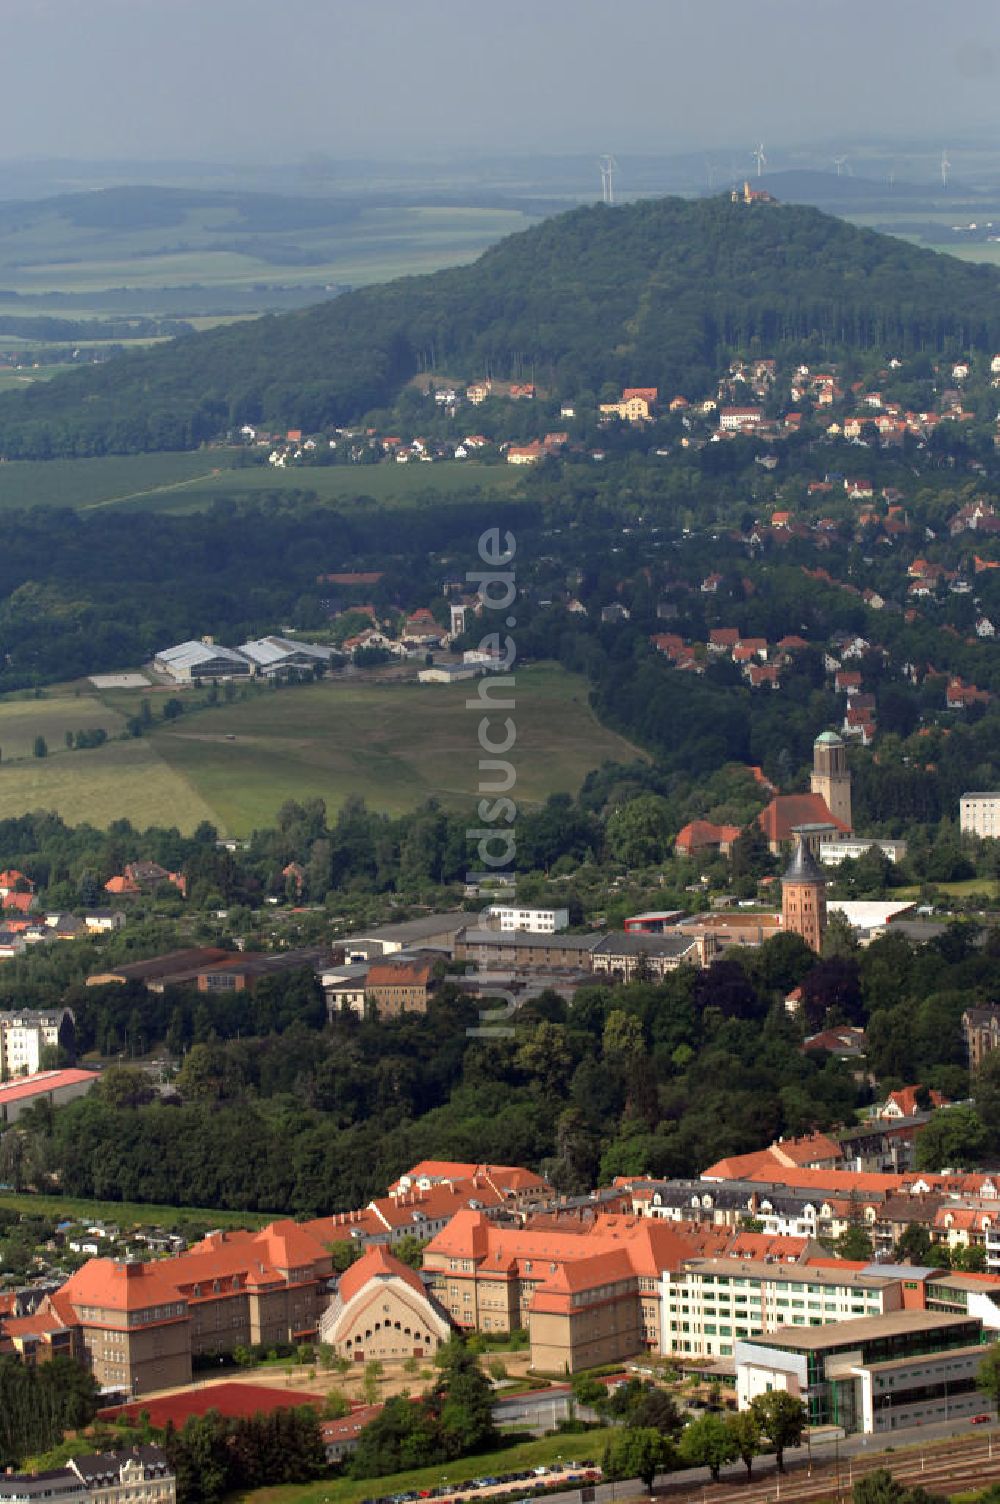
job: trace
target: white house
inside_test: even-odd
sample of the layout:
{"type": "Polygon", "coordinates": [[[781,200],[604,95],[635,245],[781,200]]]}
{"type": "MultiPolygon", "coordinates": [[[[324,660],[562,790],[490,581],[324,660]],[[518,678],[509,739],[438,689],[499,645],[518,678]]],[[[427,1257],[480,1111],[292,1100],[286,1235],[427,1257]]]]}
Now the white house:
{"type": "Polygon", "coordinates": [[[498,928],[503,932],[526,931],[532,933],[553,933],[569,926],[569,914],[566,908],[525,908],[501,905],[491,905],[484,912],[484,920],[488,926],[498,928]]]}

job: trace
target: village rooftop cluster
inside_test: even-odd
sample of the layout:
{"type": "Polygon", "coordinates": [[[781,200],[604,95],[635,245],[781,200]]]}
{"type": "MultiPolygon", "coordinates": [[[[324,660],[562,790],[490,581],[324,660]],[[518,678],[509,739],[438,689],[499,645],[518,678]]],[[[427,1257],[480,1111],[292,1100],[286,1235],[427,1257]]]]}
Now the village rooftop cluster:
{"type": "Polygon", "coordinates": [[[740,1408],[771,1386],[802,1394],[813,1426],[844,1418],[844,1380],[854,1392],[847,1429],[873,1433],[977,1413],[984,1404],[976,1382],[983,1344],[1000,1333],[1000,1186],[990,1174],[928,1174],[912,1169],[914,1142],[942,1102],[912,1087],[885,1097],[865,1123],[836,1134],[777,1141],[761,1151],[710,1165],[692,1182],[629,1177],[579,1197],[558,1196],[539,1174],[514,1166],[421,1161],[363,1208],[302,1223],[278,1221],[256,1232],[213,1232],[186,1251],[154,1259],[93,1256],[55,1289],[13,1292],[0,1300],[0,1345],[35,1362],[60,1351],[89,1366],[108,1395],[138,1398],[192,1381],[192,1360],[270,1342],[322,1342],[353,1363],[428,1358],[457,1330],[498,1338],[526,1329],[536,1371],[558,1375],[657,1356],[710,1364],[713,1376],[734,1385],[740,1408]],[[914,1223],[926,1228],[931,1247],[986,1247],[986,1272],[967,1275],[946,1267],[836,1258],[822,1244],[859,1223],[888,1252],[914,1223]],[[420,1271],[401,1261],[392,1250],[414,1236],[424,1244],[420,1271]],[[331,1249],[352,1248],[356,1260],[339,1276],[333,1272],[331,1249]],[[886,1362],[894,1365],[891,1408],[882,1382],[886,1362]],[[810,1356],[808,1381],[794,1381],[806,1354],[810,1356]],[[847,1375],[837,1355],[852,1353],[847,1375]]]}

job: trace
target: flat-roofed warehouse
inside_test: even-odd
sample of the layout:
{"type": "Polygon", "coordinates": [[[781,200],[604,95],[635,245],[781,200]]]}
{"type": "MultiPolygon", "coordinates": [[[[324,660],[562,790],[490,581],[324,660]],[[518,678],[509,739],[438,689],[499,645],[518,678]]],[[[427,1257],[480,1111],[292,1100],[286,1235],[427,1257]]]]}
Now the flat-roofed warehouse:
{"type": "Polygon", "coordinates": [[[173,952],[124,965],[87,977],[87,987],[134,981],[142,982],[149,991],[160,992],[171,986],[194,986],[200,991],[251,991],[260,978],[309,967],[319,976],[331,964],[331,952],[327,946],[276,952],[239,952],[207,947],[173,952]]]}
{"type": "Polygon", "coordinates": [[[453,910],[428,915],[355,933],[341,942],[349,956],[362,955],[369,959],[398,953],[404,950],[419,949],[439,950],[450,955],[455,951],[456,937],[468,924],[470,916],[466,910],[453,910]]]}
{"type": "Polygon", "coordinates": [[[153,668],[180,683],[190,683],[197,679],[220,679],[250,676],[254,668],[248,658],[236,651],[214,643],[201,640],[190,640],[158,652],[153,661],[153,668]]]}
{"type": "Polygon", "coordinates": [[[606,938],[603,931],[587,935],[571,935],[561,932],[548,934],[530,931],[499,931],[471,926],[456,936],[455,959],[474,961],[481,966],[496,964],[501,966],[572,967],[591,969],[591,958],[598,945],[606,938]]]}
{"type": "Polygon", "coordinates": [[[810,1425],[840,1425],[846,1433],[862,1432],[870,1434],[966,1417],[984,1410],[985,1401],[977,1388],[978,1369],[984,1354],[983,1323],[967,1315],[911,1309],[812,1327],[782,1326],[755,1339],[735,1342],[738,1404],[744,1410],[757,1395],[781,1389],[801,1399],[807,1406],[810,1425]]]}
{"type": "Polygon", "coordinates": [[[237,651],[253,664],[255,673],[262,677],[273,677],[292,672],[325,670],[336,655],[334,649],[326,646],[292,640],[275,635],[270,635],[263,638],[242,643],[237,651]]]}

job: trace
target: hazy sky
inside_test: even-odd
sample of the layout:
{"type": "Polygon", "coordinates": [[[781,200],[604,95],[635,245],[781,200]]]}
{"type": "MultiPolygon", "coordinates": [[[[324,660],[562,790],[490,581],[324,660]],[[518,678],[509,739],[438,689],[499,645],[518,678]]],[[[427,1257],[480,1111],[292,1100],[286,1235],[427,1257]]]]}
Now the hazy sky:
{"type": "Polygon", "coordinates": [[[4,44],[2,156],[291,158],[318,151],[336,155],[422,155],[455,149],[668,152],[760,139],[773,142],[917,134],[953,141],[976,129],[996,127],[1000,66],[1000,3],[996,0],[625,0],[261,0],[0,0],[4,44]]]}

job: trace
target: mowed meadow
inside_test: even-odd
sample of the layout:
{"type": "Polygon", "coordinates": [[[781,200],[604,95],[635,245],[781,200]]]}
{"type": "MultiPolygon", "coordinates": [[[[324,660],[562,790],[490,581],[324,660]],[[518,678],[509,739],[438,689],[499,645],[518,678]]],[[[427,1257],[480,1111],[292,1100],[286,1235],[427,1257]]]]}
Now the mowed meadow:
{"type": "MultiPolygon", "coordinates": [[[[192,711],[171,722],[156,721],[149,737],[111,742],[93,751],[72,751],[65,748],[64,730],[105,725],[110,734],[140,707],[141,690],[0,703],[0,819],[35,809],[54,809],[72,824],[86,821],[101,826],[123,817],[140,827],[159,823],[189,832],[208,819],[227,835],[242,836],[272,823],[285,800],[321,797],[332,812],[354,795],[373,808],[397,815],[433,797],[453,809],[469,805],[478,796],[479,712],[465,703],[478,694],[479,680],[451,686],[346,678],[264,692],[243,701],[192,711]],[[43,760],[31,756],[31,742],[40,733],[51,749],[43,760]]],[[[515,674],[517,744],[509,755],[517,770],[516,799],[535,805],[554,792],[575,792],[588,772],[607,760],[630,761],[639,755],[630,743],[599,725],[589,705],[585,679],[544,663],[515,674]]]]}
{"type": "Polygon", "coordinates": [[[363,497],[382,505],[412,506],[432,497],[460,500],[483,493],[511,494],[524,477],[517,467],[457,461],[366,466],[343,465],[279,468],[266,464],[246,463],[246,450],[216,448],[187,452],[172,452],[67,460],[0,462],[0,512],[46,506],[76,510],[86,515],[100,509],[167,511],[183,513],[205,510],[218,501],[231,501],[294,492],[313,495],[321,502],[353,504],[363,497]]]}

